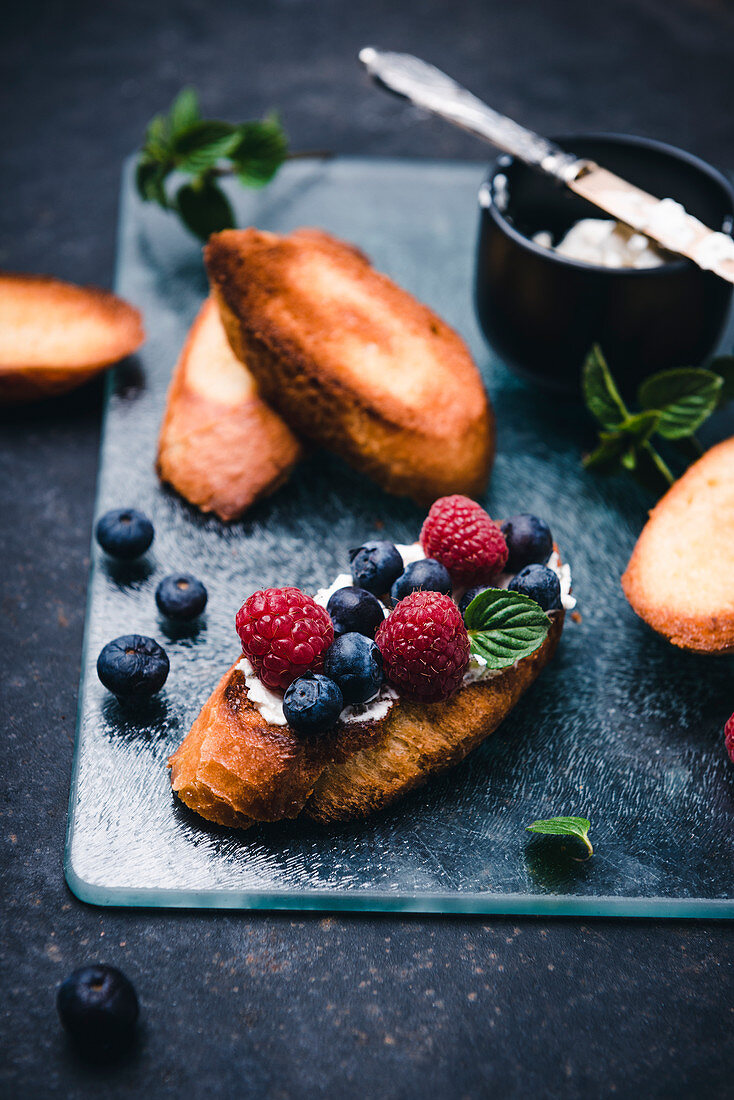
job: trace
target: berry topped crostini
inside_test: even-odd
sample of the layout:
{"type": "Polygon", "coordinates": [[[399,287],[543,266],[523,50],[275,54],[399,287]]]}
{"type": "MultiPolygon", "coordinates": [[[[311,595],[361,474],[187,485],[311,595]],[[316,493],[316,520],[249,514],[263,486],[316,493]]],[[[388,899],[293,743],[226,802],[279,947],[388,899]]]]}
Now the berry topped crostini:
{"type": "Polygon", "coordinates": [[[257,591],[246,599],[235,619],[243,653],[220,681],[179,749],[170,760],[173,789],[184,803],[209,820],[236,827],[304,815],[326,822],[368,815],[457,762],[496,728],[555,652],[567,609],[574,607],[568,565],[562,565],[547,523],[524,513],[498,524],[475,501],[454,495],[434,502],[416,543],[404,546],[378,539],[349,551],[351,570],[312,597],[291,586],[257,591]]]}

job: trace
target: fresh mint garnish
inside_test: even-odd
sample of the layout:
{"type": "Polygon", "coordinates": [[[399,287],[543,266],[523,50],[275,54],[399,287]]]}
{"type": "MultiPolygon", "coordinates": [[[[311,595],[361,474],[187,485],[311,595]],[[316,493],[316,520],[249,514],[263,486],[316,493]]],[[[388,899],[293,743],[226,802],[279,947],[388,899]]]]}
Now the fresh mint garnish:
{"type": "Polygon", "coordinates": [[[628,469],[635,469],[638,451],[656,429],[659,418],[659,413],[648,411],[632,416],[628,416],[618,430],[614,431],[601,430],[599,434],[600,444],[593,452],[584,458],[584,465],[588,468],[597,468],[605,472],[611,472],[620,465],[628,469]]]}
{"type": "Polygon", "coordinates": [[[641,384],[638,395],[641,412],[630,412],[622,399],[600,348],[594,345],[583,367],[582,386],[586,405],[600,426],[598,446],[582,460],[586,467],[610,474],[626,469],[642,484],[656,494],[663,492],[674,482],[675,476],[651,439],[656,435],[670,443],[688,459],[693,460],[700,455],[701,449],[694,434],[712,413],[726,400],[734,396],[734,356],[722,357],[713,361],[710,368],[679,368],[654,374],[641,384]]]}
{"type": "Polygon", "coordinates": [[[590,828],[590,823],[588,819],[580,817],[559,816],[550,819],[538,820],[526,827],[526,831],[544,835],[566,835],[578,837],[586,846],[588,852],[587,859],[593,855],[593,848],[587,834],[590,828]]]}
{"type": "Polygon", "coordinates": [[[717,407],[719,394],[723,386],[723,378],[710,370],[691,368],[683,368],[658,373],[646,379],[639,388],[638,399],[643,409],[657,411],[659,418],[655,429],[663,438],[674,439],[691,437],[717,407]]]}
{"type": "Polygon", "coordinates": [[[582,380],[585,401],[591,413],[604,429],[610,430],[618,427],[630,416],[617,389],[599,345],[595,345],[588,355],[584,365],[582,380]]]}
{"type": "Polygon", "coordinates": [[[489,588],[477,595],[468,606],[464,615],[465,623],[470,641],[471,652],[486,661],[487,667],[493,670],[505,668],[534,652],[546,638],[550,625],[548,616],[535,601],[522,594],[502,589],[489,588]]]}
{"type": "Polygon", "coordinates": [[[218,181],[221,177],[234,175],[246,187],[260,187],[270,181],[289,154],[287,137],[276,115],[272,114],[260,121],[249,121],[238,124],[201,117],[197,92],[192,88],[184,88],[175,99],[168,113],[156,115],[149,124],[136,169],[136,186],[141,197],[177,214],[189,230],[204,241],[210,234],[235,225],[232,208],[218,181]],[[173,172],[187,176],[188,180],[180,182],[173,193],[168,189],[169,178],[173,172]]]}
{"type": "Polygon", "coordinates": [[[287,141],[277,113],[273,112],[260,122],[246,123],[241,126],[239,140],[230,155],[234,173],[244,186],[259,187],[269,182],[288,155],[287,141]]]}

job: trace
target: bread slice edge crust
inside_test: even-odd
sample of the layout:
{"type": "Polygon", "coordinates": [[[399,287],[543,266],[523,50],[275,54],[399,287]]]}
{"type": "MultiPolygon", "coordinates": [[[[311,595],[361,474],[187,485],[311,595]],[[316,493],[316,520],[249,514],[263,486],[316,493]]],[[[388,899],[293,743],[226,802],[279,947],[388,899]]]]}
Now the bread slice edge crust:
{"type": "MultiPolygon", "coordinates": [[[[665,567],[663,562],[651,559],[651,544],[660,525],[677,510],[681,515],[676,534],[681,540],[690,537],[683,517],[693,498],[702,499],[698,491],[699,484],[703,493],[713,488],[714,473],[722,465],[728,474],[731,496],[734,501],[734,436],[712,447],[675,482],[652,510],[634,548],[621,582],[625,596],[635,613],[650,627],[678,648],[702,654],[723,655],[734,653],[734,606],[709,613],[684,614],[673,606],[664,606],[650,593],[650,573],[665,567]]],[[[730,577],[734,572],[734,548],[731,552],[730,577]]],[[[734,533],[734,516],[728,520],[734,533]]],[[[727,544],[734,547],[734,538],[727,544]]]]}
{"type": "Polygon", "coordinates": [[[208,820],[231,827],[246,828],[256,823],[296,817],[299,813],[325,824],[365,817],[385,807],[460,761],[498,727],[556,652],[566,613],[559,611],[551,614],[551,626],[545,641],[534,653],[483,681],[464,684],[448,702],[421,705],[400,698],[384,718],[368,723],[343,726],[315,743],[301,741],[286,727],[271,727],[248,700],[244,677],[235,664],[221,679],[177,752],[169,760],[173,790],[186,805],[208,820]],[[239,737],[248,761],[236,768],[239,737]],[[247,772],[248,783],[243,782],[243,767],[247,772]]]}

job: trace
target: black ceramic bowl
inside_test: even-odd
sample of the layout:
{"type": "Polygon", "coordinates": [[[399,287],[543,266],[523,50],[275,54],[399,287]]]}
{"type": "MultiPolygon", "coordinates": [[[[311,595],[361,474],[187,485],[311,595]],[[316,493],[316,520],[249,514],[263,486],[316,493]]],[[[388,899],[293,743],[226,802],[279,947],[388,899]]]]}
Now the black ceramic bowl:
{"type": "MultiPolygon", "coordinates": [[[[565,392],[579,392],[580,368],[591,345],[599,343],[624,391],[630,394],[645,375],[676,366],[701,364],[715,351],[728,315],[733,287],[682,258],[651,269],[611,269],[573,261],[533,243],[530,237],[539,230],[550,230],[556,243],[577,219],[606,215],[544,175],[507,156],[500,157],[480,191],[480,222],[476,274],[476,308],[486,339],[505,362],[519,374],[543,386],[565,392]]],[[[670,196],[713,229],[730,232],[734,223],[734,189],[720,173],[698,158],[659,142],[621,134],[570,135],[556,139],[566,149],[595,161],[662,199],[670,196]]]]}

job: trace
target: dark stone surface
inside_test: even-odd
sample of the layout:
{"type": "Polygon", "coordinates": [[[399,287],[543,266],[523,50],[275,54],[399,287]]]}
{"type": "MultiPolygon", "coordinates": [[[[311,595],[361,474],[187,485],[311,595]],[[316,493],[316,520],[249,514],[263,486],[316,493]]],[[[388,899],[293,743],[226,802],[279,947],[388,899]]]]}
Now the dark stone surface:
{"type": "MultiPolygon", "coordinates": [[[[96,910],[76,902],[65,887],[61,867],[96,469],[101,388],[97,383],[50,405],[3,415],[0,490],[2,577],[0,724],[5,754],[0,813],[2,885],[0,1092],[3,1096],[182,1096],[419,1096],[430,1090],[434,1096],[731,1096],[732,963],[730,926],[707,923],[237,915],[96,910]],[[93,959],[119,965],[137,985],[144,1015],[140,1044],[131,1059],[110,1070],[89,1069],[69,1051],[54,1015],[54,987],[71,968],[93,959]]],[[[584,2],[339,4],[335,0],[232,3],[24,3],[2,14],[3,101],[13,106],[3,125],[0,265],[108,285],[112,279],[120,159],[137,144],[145,122],[186,81],[200,86],[207,111],[235,117],[279,105],[296,146],[359,152],[482,158],[473,141],[366,87],[352,57],[365,42],[414,50],[448,69],[497,106],[542,130],[613,128],[667,138],[732,170],[731,8],[703,0],[613,0],[602,7],[584,2]]]]}

